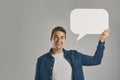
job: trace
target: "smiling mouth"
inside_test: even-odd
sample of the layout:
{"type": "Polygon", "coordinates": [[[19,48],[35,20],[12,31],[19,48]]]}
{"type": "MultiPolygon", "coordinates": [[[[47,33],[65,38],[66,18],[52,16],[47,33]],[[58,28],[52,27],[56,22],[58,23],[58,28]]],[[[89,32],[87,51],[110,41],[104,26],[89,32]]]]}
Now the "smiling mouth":
{"type": "Polygon", "coordinates": [[[55,44],[58,45],[63,45],[61,44],[55,44]]]}
{"type": "Polygon", "coordinates": [[[55,45],[62,45],[62,43],[58,44],[55,45]]]}

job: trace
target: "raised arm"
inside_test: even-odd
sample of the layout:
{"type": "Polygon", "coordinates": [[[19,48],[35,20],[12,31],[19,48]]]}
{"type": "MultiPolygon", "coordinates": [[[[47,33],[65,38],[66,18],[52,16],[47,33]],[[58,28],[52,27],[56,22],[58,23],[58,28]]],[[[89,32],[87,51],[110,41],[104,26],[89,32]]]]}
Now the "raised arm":
{"type": "Polygon", "coordinates": [[[97,65],[101,63],[104,51],[105,47],[105,40],[108,35],[109,35],[110,31],[110,29],[105,29],[107,30],[104,30],[100,36],[100,39],[95,53],[94,56],[91,56],[83,54],[82,57],[82,64],[86,66],[97,65]]]}

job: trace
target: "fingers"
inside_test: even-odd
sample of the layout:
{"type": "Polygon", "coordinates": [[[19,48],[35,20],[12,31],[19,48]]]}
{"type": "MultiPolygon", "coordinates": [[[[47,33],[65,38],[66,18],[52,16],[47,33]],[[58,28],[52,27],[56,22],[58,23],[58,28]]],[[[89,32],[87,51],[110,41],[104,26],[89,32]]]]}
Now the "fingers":
{"type": "Polygon", "coordinates": [[[111,30],[109,28],[105,30],[104,30],[102,34],[104,36],[108,36],[109,35],[111,30]]]}
{"type": "Polygon", "coordinates": [[[111,30],[109,28],[104,31],[104,32],[109,33],[110,33],[111,30]]]}
{"type": "Polygon", "coordinates": [[[104,30],[101,35],[100,38],[100,39],[102,42],[105,41],[106,37],[109,36],[111,30],[109,28],[105,30],[104,30]]]}

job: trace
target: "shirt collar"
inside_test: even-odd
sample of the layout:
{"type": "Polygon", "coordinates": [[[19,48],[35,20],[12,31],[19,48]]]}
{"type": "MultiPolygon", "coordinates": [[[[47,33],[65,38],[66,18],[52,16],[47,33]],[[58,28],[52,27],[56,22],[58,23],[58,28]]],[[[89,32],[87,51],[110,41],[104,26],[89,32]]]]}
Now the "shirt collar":
{"type": "MultiPolygon", "coordinates": [[[[51,48],[48,53],[49,57],[53,57],[52,54],[52,48],[51,48]]],[[[68,51],[63,48],[63,53],[65,57],[68,53],[68,51]]]]}

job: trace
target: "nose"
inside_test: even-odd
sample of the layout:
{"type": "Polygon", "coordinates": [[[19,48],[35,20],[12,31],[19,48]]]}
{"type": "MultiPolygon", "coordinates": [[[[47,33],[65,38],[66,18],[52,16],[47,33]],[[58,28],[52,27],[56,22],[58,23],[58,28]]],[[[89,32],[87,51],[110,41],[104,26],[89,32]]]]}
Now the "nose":
{"type": "Polygon", "coordinates": [[[58,37],[57,41],[61,41],[61,39],[62,38],[58,37]]]}

